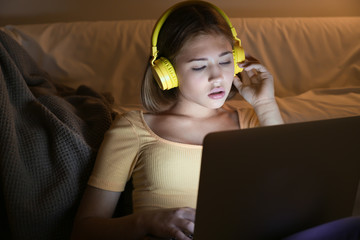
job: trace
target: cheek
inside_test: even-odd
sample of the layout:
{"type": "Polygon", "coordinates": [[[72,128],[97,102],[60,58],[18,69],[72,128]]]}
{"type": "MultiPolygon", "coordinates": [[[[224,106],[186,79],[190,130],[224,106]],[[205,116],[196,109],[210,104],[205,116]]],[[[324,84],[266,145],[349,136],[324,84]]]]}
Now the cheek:
{"type": "Polygon", "coordinates": [[[229,71],[226,75],[225,79],[226,79],[227,84],[230,85],[230,88],[232,84],[234,79],[234,73],[233,71],[229,71]]]}
{"type": "Polygon", "coordinates": [[[188,91],[192,91],[201,85],[201,78],[199,78],[199,75],[191,71],[179,71],[179,72],[177,75],[179,83],[179,87],[180,91],[184,90],[188,91]]]}
{"type": "Polygon", "coordinates": [[[182,93],[187,95],[189,94],[193,94],[197,92],[198,90],[198,89],[202,88],[200,83],[194,79],[188,80],[184,80],[180,78],[179,81],[179,89],[182,93]]]}

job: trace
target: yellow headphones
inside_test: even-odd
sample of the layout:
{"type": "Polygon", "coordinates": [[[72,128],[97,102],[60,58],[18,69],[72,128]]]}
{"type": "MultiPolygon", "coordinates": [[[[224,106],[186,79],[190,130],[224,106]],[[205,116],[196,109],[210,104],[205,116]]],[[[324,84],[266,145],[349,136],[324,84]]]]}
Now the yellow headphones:
{"type": "MultiPolygon", "coordinates": [[[[157,41],[160,30],[168,16],[177,8],[184,5],[194,2],[195,1],[187,1],[175,5],[166,11],[161,17],[158,21],[153,31],[152,38],[152,58],[150,62],[151,64],[152,73],[157,82],[159,86],[162,90],[167,90],[173,88],[178,87],[178,80],[174,68],[168,59],[161,57],[158,59],[157,41]]],[[[230,28],[235,41],[234,45],[233,50],[235,73],[236,74],[242,71],[243,69],[239,67],[237,63],[245,61],[245,54],[243,49],[241,45],[241,40],[237,36],[236,30],[235,30],[226,14],[219,8],[207,2],[198,1],[209,6],[215,9],[225,20],[228,24],[230,28]]]]}

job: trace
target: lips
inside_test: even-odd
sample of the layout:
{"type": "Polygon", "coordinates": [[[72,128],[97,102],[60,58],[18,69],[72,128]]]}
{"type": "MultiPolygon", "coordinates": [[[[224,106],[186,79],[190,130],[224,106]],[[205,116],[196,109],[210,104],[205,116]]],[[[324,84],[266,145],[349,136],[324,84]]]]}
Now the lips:
{"type": "Polygon", "coordinates": [[[220,87],[219,87],[212,89],[208,95],[211,99],[220,99],[224,97],[225,96],[225,92],[224,88],[220,87]]]}

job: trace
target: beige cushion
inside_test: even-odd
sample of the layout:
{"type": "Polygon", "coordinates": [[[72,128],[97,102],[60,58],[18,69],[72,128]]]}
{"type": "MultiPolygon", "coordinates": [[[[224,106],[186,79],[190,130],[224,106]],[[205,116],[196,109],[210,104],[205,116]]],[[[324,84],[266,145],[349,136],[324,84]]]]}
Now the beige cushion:
{"type": "MultiPolygon", "coordinates": [[[[246,52],[258,58],[271,72],[275,78],[275,89],[280,107],[287,121],[294,121],[352,115],[360,114],[359,106],[360,70],[360,17],[339,17],[337,18],[235,18],[231,20],[238,33],[246,52]]],[[[111,92],[119,106],[129,109],[140,107],[140,86],[150,53],[150,37],[155,20],[133,20],[125,21],[53,23],[49,24],[8,26],[3,29],[17,40],[52,77],[54,81],[74,87],[83,84],[93,87],[100,91],[111,92]]],[[[235,106],[243,103],[235,102],[235,106]]]]}

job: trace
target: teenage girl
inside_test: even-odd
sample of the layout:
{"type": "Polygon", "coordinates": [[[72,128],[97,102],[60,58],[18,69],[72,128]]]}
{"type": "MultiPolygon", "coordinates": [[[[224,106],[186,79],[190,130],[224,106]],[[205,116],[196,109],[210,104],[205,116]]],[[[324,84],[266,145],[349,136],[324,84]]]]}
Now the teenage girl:
{"type": "Polygon", "coordinates": [[[226,15],[217,7],[205,2],[195,1],[187,1],[176,5],[164,13],[155,26],[152,39],[152,56],[143,81],[141,94],[145,111],[132,111],[118,116],[106,134],[86,190],[76,216],[73,234],[73,239],[166,239],[189,240],[193,232],[203,138],[210,132],[230,130],[283,123],[274,95],[273,78],[266,68],[250,57],[246,58],[240,42],[226,15]],[[133,185],[133,213],[123,217],[112,218],[121,194],[131,177],[133,185]],[[254,108],[233,111],[224,107],[225,101],[237,92],[254,108]]]}

